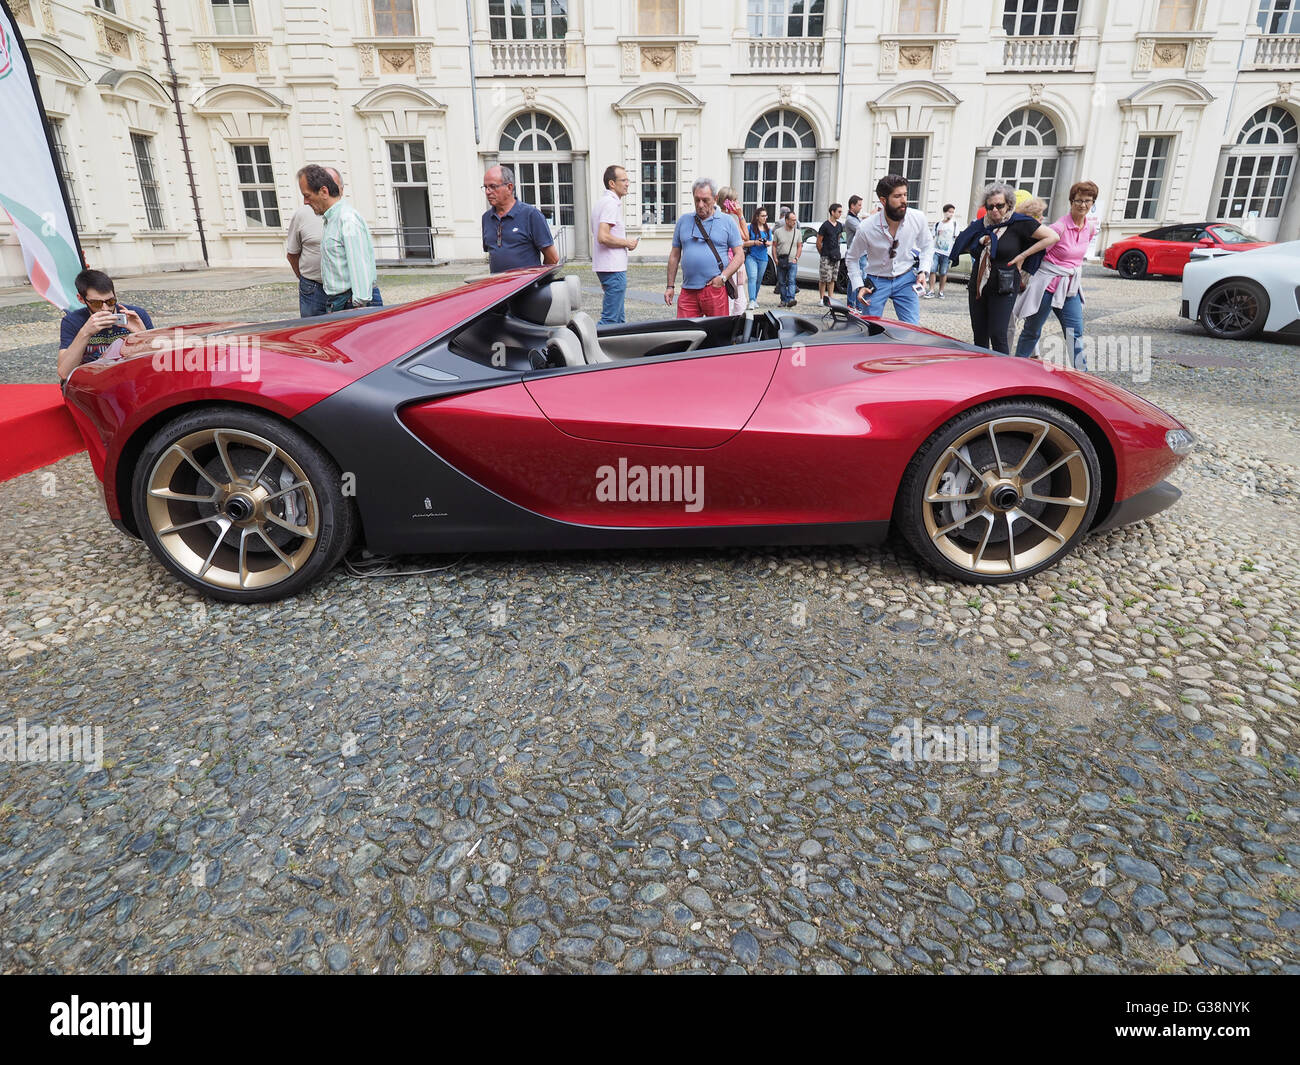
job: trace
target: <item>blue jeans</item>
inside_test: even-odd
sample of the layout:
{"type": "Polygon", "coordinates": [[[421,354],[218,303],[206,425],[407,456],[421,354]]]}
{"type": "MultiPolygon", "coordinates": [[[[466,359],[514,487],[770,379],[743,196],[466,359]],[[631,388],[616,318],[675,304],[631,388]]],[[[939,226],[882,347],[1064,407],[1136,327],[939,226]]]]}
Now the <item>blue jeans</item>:
{"type": "Polygon", "coordinates": [[[625,295],[627,287],[627,271],[597,271],[596,275],[602,287],[603,292],[601,316],[598,325],[625,323],[625,295]]]}
{"type": "MultiPolygon", "coordinates": [[[[353,298],[351,289],[332,296],[326,294],[327,306],[328,311],[333,312],[349,309],[353,298]]],[[[378,307],[383,306],[379,288],[376,284],[367,305],[378,307]]]]}
{"type": "Polygon", "coordinates": [[[766,271],[769,256],[756,257],[752,252],[746,255],[745,264],[749,300],[752,302],[757,300],[761,280],[766,271]]]}
{"type": "Polygon", "coordinates": [[[888,300],[892,299],[897,320],[906,323],[919,325],[919,302],[918,295],[912,286],[916,281],[916,271],[911,269],[895,278],[871,276],[870,280],[876,287],[875,292],[870,295],[863,313],[870,316],[882,316],[888,300]]]}
{"type": "Polygon", "coordinates": [[[792,258],[784,266],[777,264],[778,283],[781,293],[782,302],[791,302],[796,299],[797,287],[797,262],[792,258]]]}
{"type": "Polygon", "coordinates": [[[321,282],[300,276],[298,288],[300,315],[303,318],[325,314],[327,310],[327,298],[321,282]]]}
{"type": "Polygon", "coordinates": [[[950,264],[947,252],[936,251],[932,254],[932,262],[930,268],[931,273],[938,276],[946,276],[950,264]]]}
{"type": "MultiPolygon", "coordinates": [[[[858,299],[856,291],[850,282],[848,286],[847,299],[848,306],[865,314],[864,308],[858,299]]],[[[866,271],[866,261],[867,257],[865,253],[859,258],[859,272],[865,276],[866,271]]]]}
{"type": "Polygon", "coordinates": [[[1025,320],[1015,349],[1016,357],[1029,357],[1034,353],[1050,311],[1054,310],[1068,344],[1072,342],[1073,366],[1077,369],[1086,370],[1086,357],[1084,353],[1082,340],[1084,327],[1082,308],[1083,302],[1079,292],[1067,298],[1061,308],[1052,308],[1053,293],[1044,292],[1042,301],[1037,312],[1025,320]]]}

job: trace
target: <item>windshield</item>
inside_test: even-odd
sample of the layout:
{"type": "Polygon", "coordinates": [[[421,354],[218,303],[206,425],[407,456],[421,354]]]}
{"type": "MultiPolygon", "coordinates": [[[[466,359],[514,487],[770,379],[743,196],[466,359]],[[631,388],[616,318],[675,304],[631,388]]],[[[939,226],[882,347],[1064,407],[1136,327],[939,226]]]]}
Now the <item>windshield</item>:
{"type": "Polygon", "coordinates": [[[1255,238],[1247,234],[1235,226],[1229,225],[1217,225],[1210,228],[1212,233],[1220,242],[1228,245],[1246,243],[1252,243],[1257,242],[1255,238]]]}

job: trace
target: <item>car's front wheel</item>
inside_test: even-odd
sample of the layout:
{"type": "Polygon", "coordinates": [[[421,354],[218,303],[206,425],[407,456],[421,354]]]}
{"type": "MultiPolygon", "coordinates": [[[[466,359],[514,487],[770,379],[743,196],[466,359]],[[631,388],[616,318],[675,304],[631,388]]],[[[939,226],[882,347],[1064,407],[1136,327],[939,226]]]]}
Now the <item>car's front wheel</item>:
{"type": "Polygon", "coordinates": [[[135,519],[144,542],[165,567],[185,583],[216,599],[247,603],[270,601],[294,594],[336,565],[352,541],[356,521],[336,465],[316,443],[281,421],[255,411],[227,406],[191,411],[160,428],[145,447],[133,474],[132,497],[135,519]]]}
{"type": "Polygon", "coordinates": [[[1208,334],[1219,339],[1248,339],[1262,331],[1269,312],[1268,295],[1262,287],[1250,280],[1235,278],[1219,284],[1210,289],[1202,301],[1199,319],[1208,334]]]}
{"type": "Polygon", "coordinates": [[[1141,251],[1132,250],[1123,254],[1117,262],[1117,271],[1121,276],[1131,279],[1140,279],[1146,275],[1148,264],[1147,257],[1141,251]]]}
{"type": "Polygon", "coordinates": [[[896,502],[895,523],[915,552],[937,570],[971,583],[1001,583],[1024,579],[1052,565],[1072,551],[1089,529],[1099,502],[1101,481],[1098,455],[1088,435],[1070,416],[1041,403],[1005,401],[976,408],[954,419],[935,432],[917,452],[904,475],[896,502]]]}

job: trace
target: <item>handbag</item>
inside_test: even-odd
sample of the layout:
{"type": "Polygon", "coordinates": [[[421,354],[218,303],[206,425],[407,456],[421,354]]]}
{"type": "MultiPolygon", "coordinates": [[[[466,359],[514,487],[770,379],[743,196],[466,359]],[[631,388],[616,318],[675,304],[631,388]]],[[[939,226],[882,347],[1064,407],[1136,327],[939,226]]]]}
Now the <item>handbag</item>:
{"type": "Polygon", "coordinates": [[[995,293],[1000,296],[1015,295],[1024,290],[1019,270],[1014,267],[1004,266],[994,266],[996,288],[995,293]]]}
{"type": "MultiPolygon", "coordinates": [[[[716,246],[705,232],[700,222],[699,215],[696,213],[692,215],[694,223],[702,238],[713,253],[719,269],[719,274],[723,274],[725,270],[716,246]]],[[[737,298],[737,290],[733,279],[725,278],[725,290],[729,299],[733,300],[737,298]]]]}

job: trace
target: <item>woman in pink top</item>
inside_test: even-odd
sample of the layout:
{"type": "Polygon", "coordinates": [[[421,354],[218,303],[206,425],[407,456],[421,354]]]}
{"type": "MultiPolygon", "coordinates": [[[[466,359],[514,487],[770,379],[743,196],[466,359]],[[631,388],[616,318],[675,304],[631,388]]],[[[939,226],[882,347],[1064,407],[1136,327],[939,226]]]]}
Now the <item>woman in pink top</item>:
{"type": "Polygon", "coordinates": [[[1061,324],[1067,346],[1072,346],[1072,365],[1077,369],[1087,369],[1083,347],[1083,295],[1081,290],[1082,266],[1087,247],[1096,233],[1096,222],[1087,216],[1100,190],[1094,182],[1076,182],[1070,189],[1070,212],[1051,225],[1061,239],[1045,253],[1039,269],[1032,277],[1015,305],[1015,316],[1025,320],[1015,351],[1016,357],[1032,357],[1049,313],[1054,311],[1061,324]]]}

